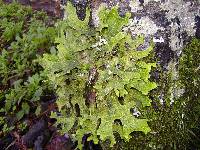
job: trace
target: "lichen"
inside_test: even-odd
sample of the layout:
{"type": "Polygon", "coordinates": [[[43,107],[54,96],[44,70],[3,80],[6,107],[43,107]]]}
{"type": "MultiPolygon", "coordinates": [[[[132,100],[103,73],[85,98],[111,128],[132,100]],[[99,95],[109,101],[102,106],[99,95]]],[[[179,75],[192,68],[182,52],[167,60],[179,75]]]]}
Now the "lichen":
{"type": "Polygon", "coordinates": [[[82,137],[88,134],[88,140],[93,140],[96,144],[100,141],[110,140],[111,147],[116,143],[114,133],[116,132],[127,142],[130,138],[131,131],[141,131],[147,134],[150,130],[145,118],[138,118],[133,115],[132,110],[140,109],[150,105],[151,100],[147,97],[149,92],[156,87],[156,83],[149,81],[151,68],[155,67],[155,63],[147,63],[141,59],[147,57],[153,48],[151,44],[145,51],[137,51],[137,47],[144,42],[144,36],[138,36],[133,40],[130,34],[121,30],[128,22],[130,15],[129,13],[124,17],[119,16],[118,11],[115,7],[110,10],[101,7],[99,13],[100,23],[98,28],[92,28],[88,27],[89,16],[87,14],[84,21],[79,21],[73,8],[69,2],[67,6],[68,15],[66,19],[58,24],[60,31],[60,35],[56,38],[57,48],[57,54],[52,55],[45,54],[41,61],[41,64],[47,74],[49,80],[56,89],[58,97],[57,101],[58,111],[62,113],[58,116],[56,112],[52,112],[52,117],[57,119],[57,125],[61,125],[60,133],[71,133],[78,141],[78,147],[81,148],[82,137]]]}

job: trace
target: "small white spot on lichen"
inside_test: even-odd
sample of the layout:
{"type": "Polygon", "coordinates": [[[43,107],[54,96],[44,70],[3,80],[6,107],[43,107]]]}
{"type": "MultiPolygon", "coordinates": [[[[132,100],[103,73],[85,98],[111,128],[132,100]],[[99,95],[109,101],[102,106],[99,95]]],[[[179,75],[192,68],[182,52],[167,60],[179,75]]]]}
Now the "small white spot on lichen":
{"type": "Polygon", "coordinates": [[[134,116],[138,117],[142,114],[136,109],[138,108],[134,108],[133,113],[134,116]]]}
{"type": "Polygon", "coordinates": [[[98,48],[96,49],[100,50],[98,47],[102,46],[107,44],[107,43],[106,39],[101,38],[101,36],[99,36],[99,41],[93,45],[92,44],[92,48],[98,48]]]}
{"type": "Polygon", "coordinates": [[[112,73],[112,71],[108,70],[108,74],[111,75],[112,73]]]}

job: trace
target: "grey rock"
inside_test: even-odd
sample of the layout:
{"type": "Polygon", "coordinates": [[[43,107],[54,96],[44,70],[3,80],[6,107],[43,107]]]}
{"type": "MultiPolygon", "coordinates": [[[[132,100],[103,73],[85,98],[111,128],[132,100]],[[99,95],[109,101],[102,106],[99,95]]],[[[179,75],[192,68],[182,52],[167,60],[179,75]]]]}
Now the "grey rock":
{"type": "Polygon", "coordinates": [[[43,119],[42,119],[39,121],[30,128],[29,130],[22,138],[23,143],[29,148],[34,146],[34,142],[38,137],[39,136],[40,136],[43,131],[47,128],[47,122],[43,119]]]}

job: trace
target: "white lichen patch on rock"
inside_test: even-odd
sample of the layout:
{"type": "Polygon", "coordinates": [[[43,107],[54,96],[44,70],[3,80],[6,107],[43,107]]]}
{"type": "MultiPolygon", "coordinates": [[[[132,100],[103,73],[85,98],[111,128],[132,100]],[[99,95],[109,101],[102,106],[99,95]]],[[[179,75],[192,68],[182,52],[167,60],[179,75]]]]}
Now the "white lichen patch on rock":
{"type": "Polygon", "coordinates": [[[173,51],[177,51],[179,54],[184,45],[183,44],[184,39],[181,34],[184,32],[186,32],[188,36],[194,36],[196,31],[194,28],[195,28],[195,17],[198,15],[200,15],[200,7],[196,6],[199,4],[192,1],[185,2],[182,0],[175,0],[177,1],[171,0],[169,0],[164,3],[161,4],[160,7],[165,10],[167,10],[166,17],[170,20],[176,19],[176,22],[172,22],[170,26],[171,28],[171,33],[170,40],[171,38],[170,44],[171,48],[173,51]]]}
{"type": "Polygon", "coordinates": [[[192,11],[192,5],[195,5],[194,2],[190,1],[191,2],[185,2],[182,0],[175,0],[177,1],[172,0],[168,0],[167,2],[161,4],[161,8],[165,10],[168,10],[166,14],[166,15],[169,20],[177,17],[179,19],[180,23],[180,25],[181,29],[187,31],[187,32],[189,36],[193,36],[195,33],[194,27],[195,25],[195,17],[196,15],[200,15],[200,7],[193,6],[197,8],[194,8],[192,11]]]}
{"type": "MultiPolygon", "coordinates": [[[[171,0],[164,1],[162,0],[145,0],[142,7],[140,2],[138,1],[132,1],[130,4],[131,10],[133,14],[134,18],[130,21],[131,31],[133,31],[133,34],[140,34],[149,35],[149,34],[153,36],[158,30],[166,30],[170,40],[169,44],[172,50],[177,52],[177,54],[180,54],[180,52],[184,45],[184,37],[181,35],[186,32],[187,36],[194,36],[196,31],[195,28],[195,17],[199,15],[200,15],[200,11],[199,2],[190,0],[192,1],[176,0],[177,1],[171,0]],[[163,22],[168,20],[169,21],[168,26],[162,27],[163,22]],[[139,12],[139,16],[138,18],[138,14],[139,12]],[[162,19],[165,18],[165,20],[162,19]]],[[[165,37],[161,37],[157,38],[154,38],[154,42],[161,42],[165,41],[165,37]]]]}
{"type": "Polygon", "coordinates": [[[146,17],[141,17],[143,18],[139,19],[136,17],[135,16],[132,20],[131,18],[128,26],[128,27],[134,36],[135,35],[153,35],[159,30],[165,30],[163,29],[165,28],[161,27],[156,26],[156,25],[152,20],[145,16],[146,17]]]}
{"type": "Polygon", "coordinates": [[[168,66],[168,70],[167,68],[169,76],[169,77],[171,81],[171,84],[173,85],[171,85],[169,90],[171,91],[169,93],[171,94],[169,98],[170,98],[170,104],[171,106],[174,102],[176,98],[177,99],[184,93],[185,89],[183,88],[182,87],[178,81],[179,81],[179,73],[177,69],[178,62],[174,61],[170,61],[170,62],[168,66]]]}

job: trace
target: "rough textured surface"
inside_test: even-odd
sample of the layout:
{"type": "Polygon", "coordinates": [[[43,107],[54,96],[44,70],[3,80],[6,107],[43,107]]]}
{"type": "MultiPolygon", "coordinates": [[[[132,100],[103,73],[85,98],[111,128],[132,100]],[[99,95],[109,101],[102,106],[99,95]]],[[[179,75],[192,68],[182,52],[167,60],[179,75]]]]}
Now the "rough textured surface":
{"type": "MultiPolygon", "coordinates": [[[[111,7],[117,5],[119,6],[119,12],[122,17],[127,11],[132,12],[132,17],[129,28],[133,34],[142,34],[148,37],[153,36],[153,40],[159,48],[164,46],[158,43],[165,43],[164,47],[168,47],[167,51],[170,49],[176,53],[179,56],[183,47],[191,36],[195,36],[200,38],[200,1],[196,0],[134,0],[79,0],[71,0],[77,10],[77,14],[80,20],[84,20],[86,7],[90,7],[92,10],[91,16],[94,21],[94,26],[97,26],[98,22],[97,15],[96,15],[98,7],[100,3],[106,3],[108,7],[111,7]]],[[[17,0],[21,3],[27,5],[31,5],[34,9],[47,11],[47,12],[56,16],[61,17],[63,13],[62,12],[62,6],[66,4],[67,0],[49,0],[51,1],[43,0],[36,1],[34,0],[17,0]]],[[[6,2],[11,2],[14,0],[3,0],[6,2]]],[[[167,63],[169,61],[163,60],[167,63]]],[[[148,40],[144,42],[150,42],[148,40]]],[[[166,64],[163,66],[166,67],[166,64]]]]}
{"type": "MultiPolygon", "coordinates": [[[[136,0],[129,2],[129,6],[122,4],[124,3],[119,4],[120,8],[120,14],[122,9],[124,12],[131,11],[132,15],[129,26],[125,29],[131,31],[132,35],[144,35],[145,39],[144,44],[139,47],[138,46],[138,50],[144,50],[148,47],[152,38],[155,45],[154,52],[155,50],[155,55],[158,61],[157,62],[161,67],[163,72],[168,72],[172,71],[173,75],[171,76],[171,80],[175,83],[178,78],[177,65],[178,67],[178,61],[181,55],[183,49],[186,44],[190,41],[192,37],[200,38],[200,1],[196,0],[136,0]]],[[[174,101],[174,97],[178,98],[182,92],[183,94],[183,89],[179,89],[176,84],[174,84],[170,98],[171,102],[170,103],[171,105],[174,101]]],[[[159,98],[162,105],[165,100],[161,98],[159,98]]],[[[165,93],[160,92],[160,97],[165,93]]]]}
{"type": "Polygon", "coordinates": [[[160,59],[162,64],[165,69],[169,60],[174,54],[178,57],[181,53],[183,47],[186,43],[190,37],[195,35],[198,36],[199,26],[199,21],[200,9],[198,1],[190,0],[185,1],[183,0],[146,0],[142,2],[132,2],[131,5],[133,16],[133,20],[130,25],[133,32],[137,34],[145,34],[146,36],[153,35],[153,40],[156,44],[155,48],[158,53],[157,54],[160,59]],[[195,26],[195,21],[196,23],[196,29],[195,26]]]}
{"type": "MultiPolygon", "coordinates": [[[[153,41],[155,44],[155,49],[156,58],[159,58],[157,63],[161,66],[163,71],[172,71],[173,75],[171,76],[171,80],[175,83],[178,78],[178,74],[177,69],[178,61],[184,47],[193,36],[200,37],[200,1],[194,0],[144,0],[145,1],[133,2],[130,4],[131,9],[133,18],[130,23],[130,30],[135,34],[142,34],[146,37],[153,37],[153,41]]],[[[179,97],[183,93],[183,89],[179,89],[176,84],[174,84],[170,98],[170,104],[174,103],[174,98],[179,97]]],[[[160,92],[160,101],[162,105],[166,101],[161,98],[164,93],[160,92]]]]}

